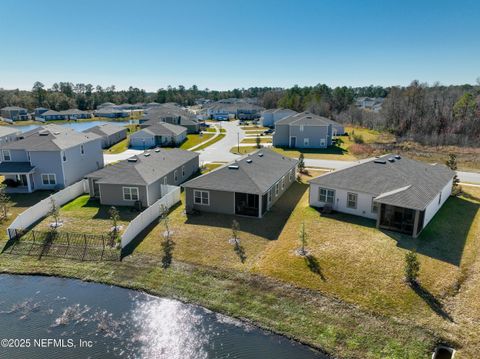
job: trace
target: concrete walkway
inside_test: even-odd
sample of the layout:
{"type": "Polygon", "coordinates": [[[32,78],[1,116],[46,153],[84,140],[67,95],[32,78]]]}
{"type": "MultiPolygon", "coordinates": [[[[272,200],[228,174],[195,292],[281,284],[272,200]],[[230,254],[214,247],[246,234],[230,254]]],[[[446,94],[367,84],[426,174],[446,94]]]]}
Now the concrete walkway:
{"type": "Polygon", "coordinates": [[[127,159],[135,155],[136,155],[140,154],[144,152],[143,150],[127,149],[127,150],[121,153],[117,154],[104,154],[104,161],[105,165],[127,159]]]}
{"type": "MultiPolygon", "coordinates": [[[[213,127],[216,131],[213,137],[209,138],[202,142],[190,148],[189,149],[189,150],[194,151],[198,148],[202,146],[210,141],[214,140],[215,138],[219,136],[221,132],[218,126],[216,125],[214,125],[210,127],[213,127]]],[[[208,134],[210,132],[203,132],[204,134],[208,134]]]]}

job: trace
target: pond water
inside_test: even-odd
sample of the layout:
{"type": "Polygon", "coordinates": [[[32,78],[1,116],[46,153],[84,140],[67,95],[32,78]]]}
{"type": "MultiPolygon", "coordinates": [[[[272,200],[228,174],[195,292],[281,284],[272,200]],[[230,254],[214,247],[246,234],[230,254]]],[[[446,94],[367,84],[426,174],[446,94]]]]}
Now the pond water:
{"type": "Polygon", "coordinates": [[[48,277],[0,275],[0,339],[24,339],[24,346],[30,341],[29,347],[19,348],[0,348],[0,357],[11,358],[140,358],[273,358],[277,359],[288,358],[301,359],[326,357],[309,348],[280,336],[269,333],[236,320],[193,305],[184,304],[178,301],[151,296],[143,293],[117,287],[60,278],[48,277]]]}
{"type": "MultiPolygon", "coordinates": [[[[100,125],[107,123],[110,123],[114,125],[124,126],[128,124],[138,124],[138,120],[129,120],[125,121],[82,121],[76,122],[60,123],[61,126],[68,127],[81,132],[95,126],[100,125]]],[[[23,133],[34,129],[42,125],[50,123],[56,123],[52,121],[52,122],[41,123],[37,124],[23,125],[16,125],[8,126],[20,129],[23,133]]]]}

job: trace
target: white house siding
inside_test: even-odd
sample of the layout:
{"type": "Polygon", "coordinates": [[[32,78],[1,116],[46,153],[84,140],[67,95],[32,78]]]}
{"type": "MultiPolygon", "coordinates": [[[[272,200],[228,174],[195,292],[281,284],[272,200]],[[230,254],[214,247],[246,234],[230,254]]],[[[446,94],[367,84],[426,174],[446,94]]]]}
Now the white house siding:
{"type": "Polygon", "coordinates": [[[423,228],[425,228],[427,225],[449,197],[450,197],[452,189],[453,179],[448,182],[448,183],[442,190],[440,204],[439,202],[439,198],[440,194],[437,195],[430,204],[426,207],[425,211],[424,222],[423,228]]]}
{"type": "Polygon", "coordinates": [[[263,126],[270,127],[274,125],[273,117],[273,113],[271,112],[267,112],[263,114],[260,120],[260,124],[263,126]]]}
{"type": "MultiPolygon", "coordinates": [[[[352,191],[342,190],[344,189],[327,188],[330,189],[335,190],[335,196],[332,208],[336,211],[360,216],[373,219],[377,219],[377,213],[372,213],[372,199],[377,196],[373,194],[363,193],[352,191]],[[357,193],[357,208],[354,209],[347,207],[347,193],[357,193]]],[[[319,188],[325,188],[327,187],[322,187],[316,184],[310,184],[309,192],[309,200],[310,206],[322,208],[326,203],[319,201],[319,188]]]]}

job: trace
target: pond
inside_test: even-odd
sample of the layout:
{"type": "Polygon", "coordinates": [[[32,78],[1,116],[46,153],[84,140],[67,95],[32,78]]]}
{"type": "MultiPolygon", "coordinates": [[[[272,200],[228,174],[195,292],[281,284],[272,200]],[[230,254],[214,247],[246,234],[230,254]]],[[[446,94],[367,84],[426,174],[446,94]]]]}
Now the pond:
{"type": "MultiPolygon", "coordinates": [[[[273,358],[277,359],[288,358],[327,358],[308,347],[241,322],[194,305],[185,304],[175,300],[165,299],[118,287],[52,277],[0,275],[0,339],[23,339],[24,348],[0,348],[0,357],[17,358],[148,358],[273,358]]],[[[14,345],[23,343],[9,341],[14,345]]]]}
{"type": "MultiPolygon", "coordinates": [[[[95,126],[100,125],[107,123],[110,123],[114,125],[124,126],[130,124],[138,124],[139,120],[127,120],[125,121],[85,121],[71,122],[65,123],[65,122],[58,124],[61,126],[68,127],[80,132],[81,132],[95,126]]],[[[37,124],[21,125],[16,125],[8,126],[20,129],[23,133],[34,129],[42,125],[52,123],[56,123],[53,121],[51,122],[41,123],[37,124]]]]}

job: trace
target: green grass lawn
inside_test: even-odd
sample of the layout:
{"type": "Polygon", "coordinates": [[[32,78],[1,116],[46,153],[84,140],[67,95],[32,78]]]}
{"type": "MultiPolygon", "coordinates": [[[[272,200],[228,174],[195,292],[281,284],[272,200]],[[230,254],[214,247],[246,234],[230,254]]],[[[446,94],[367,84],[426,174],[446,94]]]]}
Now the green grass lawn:
{"type": "Polygon", "coordinates": [[[264,131],[270,128],[267,127],[251,125],[246,125],[248,126],[240,126],[241,128],[242,129],[246,131],[264,131]]]}
{"type": "MultiPolygon", "coordinates": [[[[128,251],[134,251],[113,267],[106,263],[91,264],[47,259],[41,261],[9,255],[0,255],[0,271],[35,271],[77,276],[146,289],[154,293],[194,301],[215,310],[252,320],[264,326],[319,346],[341,357],[382,358],[424,358],[438,341],[450,342],[459,349],[459,357],[473,358],[480,349],[480,302],[480,188],[465,186],[463,196],[449,199],[420,236],[415,239],[395,233],[376,229],[374,221],[338,213],[323,215],[308,205],[308,187],[306,181],[320,173],[312,172],[309,177],[304,176],[302,183],[294,183],[262,220],[206,213],[185,216],[183,203],[172,209],[169,218],[175,244],[173,253],[174,267],[168,270],[161,270],[163,224],[153,223],[128,251]],[[416,249],[420,262],[420,289],[415,290],[404,283],[404,255],[411,249],[416,249]],[[247,259],[242,262],[229,242],[233,218],[240,223],[240,241],[247,259]],[[311,254],[308,260],[295,254],[299,244],[298,232],[303,222],[308,235],[307,248],[311,254]]],[[[111,227],[104,208],[82,196],[60,209],[65,229],[80,231],[82,226],[102,233],[111,227]]],[[[122,224],[136,213],[122,212],[122,224]]],[[[220,164],[206,168],[210,171],[220,164]]]]}
{"type": "Polygon", "coordinates": [[[230,149],[230,152],[234,154],[238,154],[241,155],[250,153],[258,149],[257,148],[256,146],[240,146],[242,147],[235,146],[230,149]]]}
{"type": "Polygon", "coordinates": [[[202,135],[198,134],[188,134],[187,136],[187,140],[183,142],[180,146],[181,149],[188,149],[197,145],[213,137],[215,135],[212,133],[203,133],[202,135]]]}
{"type": "Polygon", "coordinates": [[[139,126],[135,125],[127,125],[128,132],[127,134],[127,138],[115,144],[109,148],[104,150],[104,153],[111,154],[116,154],[121,153],[127,150],[129,145],[129,140],[130,134],[131,134],[139,130],[139,126]]]}
{"type": "MultiPolygon", "coordinates": [[[[245,138],[240,142],[243,143],[256,143],[256,138],[245,138]]],[[[263,143],[272,143],[272,138],[267,138],[260,136],[260,142],[263,143]]]]}

